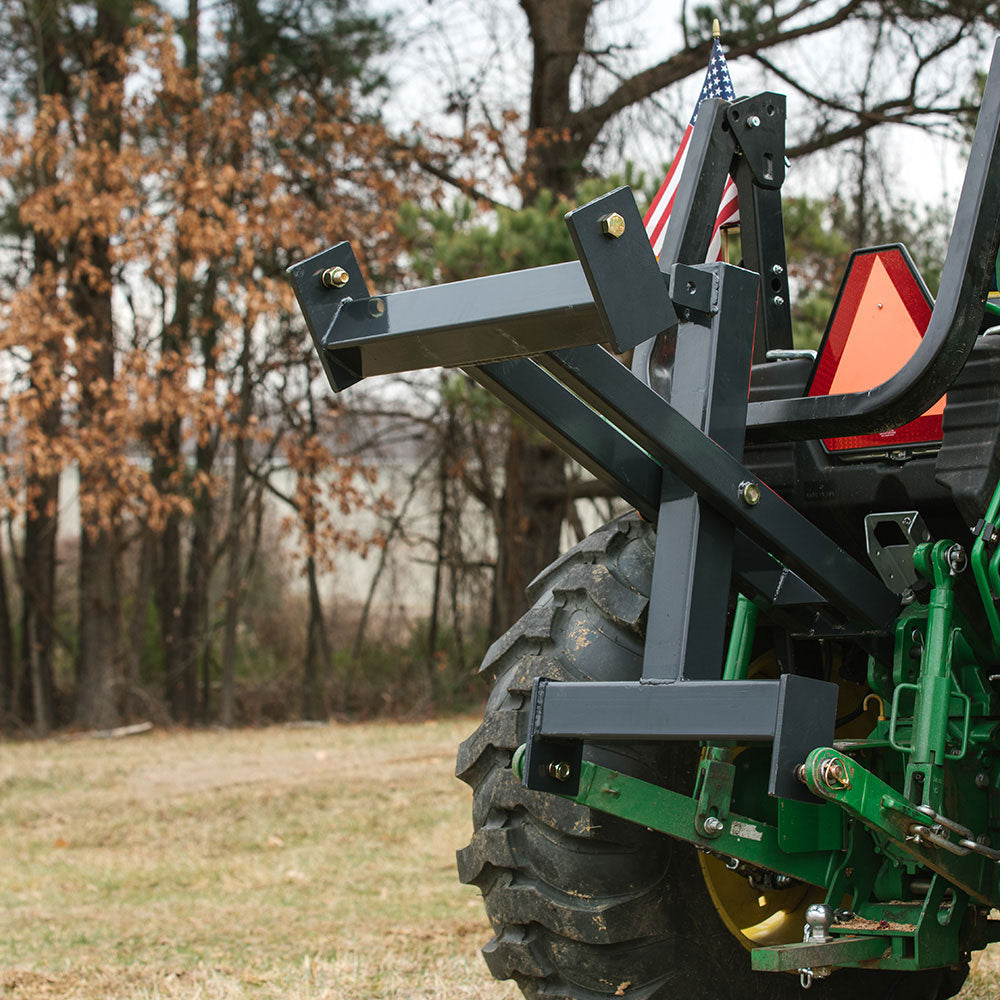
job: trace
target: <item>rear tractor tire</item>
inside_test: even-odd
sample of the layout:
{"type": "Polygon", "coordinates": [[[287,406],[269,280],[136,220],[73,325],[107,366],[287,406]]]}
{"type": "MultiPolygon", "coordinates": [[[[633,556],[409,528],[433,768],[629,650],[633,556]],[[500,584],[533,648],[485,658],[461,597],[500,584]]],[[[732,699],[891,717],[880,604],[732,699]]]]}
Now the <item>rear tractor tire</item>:
{"type": "MultiPolygon", "coordinates": [[[[625,998],[687,1000],[822,1000],[945,1000],[960,990],[964,969],[901,974],[842,969],[803,994],[796,975],[752,973],[747,939],[701,860],[705,857],[688,844],[554,796],[526,790],[510,769],[513,752],[525,739],[532,681],[539,676],[563,681],[634,680],[639,676],[656,534],[634,514],[608,523],[550,566],[528,589],[534,607],[488,650],[481,671],[492,685],[483,723],[460,747],[456,771],[473,789],[473,838],[457,855],[460,879],[480,888],[495,937],[482,949],[489,969],[497,979],[513,979],[529,1000],[625,998]]],[[[686,744],[586,747],[587,757],[674,788],[691,790],[698,753],[686,744]]],[[[767,901],[768,912],[783,917],[783,896],[767,901]]],[[[803,932],[800,919],[787,941],[803,932]]]]}

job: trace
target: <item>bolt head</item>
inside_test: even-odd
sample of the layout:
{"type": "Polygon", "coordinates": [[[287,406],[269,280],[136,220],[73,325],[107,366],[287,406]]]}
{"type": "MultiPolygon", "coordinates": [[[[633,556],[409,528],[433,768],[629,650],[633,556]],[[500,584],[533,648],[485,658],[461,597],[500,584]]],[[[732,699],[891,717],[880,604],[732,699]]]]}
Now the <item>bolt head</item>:
{"type": "Polygon", "coordinates": [[[749,128],[756,128],[760,126],[761,122],[760,117],[756,115],[751,115],[747,120],[747,124],[749,128]]]}
{"type": "Polygon", "coordinates": [[[975,777],[975,784],[978,789],[985,789],[989,787],[990,783],[990,776],[984,772],[978,772],[975,777]]]}
{"type": "Polygon", "coordinates": [[[781,264],[775,263],[772,267],[772,273],[776,275],[781,275],[784,270],[781,264]]]}
{"type": "Polygon", "coordinates": [[[739,494],[744,503],[749,506],[753,506],[759,503],[761,496],[760,486],[756,483],[751,481],[744,481],[739,486],[739,494]]]}
{"type": "Polygon", "coordinates": [[[337,266],[325,269],[322,273],[321,278],[323,286],[330,288],[342,288],[349,280],[349,275],[347,271],[341,267],[337,266]]]}
{"type": "Polygon", "coordinates": [[[599,220],[602,233],[611,238],[619,238],[625,233],[625,220],[619,213],[615,212],[604,216],[599,220]]]}
{"type": "Polygon", "coordinates": [[[706,834],[713,836],[721,834],[725,828],[724,822],[716,816],[708,816],[703,823],[703,828],[706,834]]]}
{"type": "Polygon", "coordinates": [[[571,771],[570,765],[564,761],[553,762],[548,765],[548,772],[550,776],[556,780],[563,782],[569,779],[571,771]]]}

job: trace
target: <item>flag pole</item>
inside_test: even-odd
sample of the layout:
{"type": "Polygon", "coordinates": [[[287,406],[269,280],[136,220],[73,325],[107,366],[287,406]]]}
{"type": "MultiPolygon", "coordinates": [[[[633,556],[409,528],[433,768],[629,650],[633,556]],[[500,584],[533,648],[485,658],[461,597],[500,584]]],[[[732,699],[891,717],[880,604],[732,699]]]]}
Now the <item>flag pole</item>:
{"type": "MultiPolygon", "coordinates": [[[[727,263],[731,262],[730,225],[722,225],[720,229],[722,256],[723,261],[727,263]]],[[[714,18],[712,28],[713,38],[719,41],[721,34],[721,26],[718,18],[714,18]]]]}

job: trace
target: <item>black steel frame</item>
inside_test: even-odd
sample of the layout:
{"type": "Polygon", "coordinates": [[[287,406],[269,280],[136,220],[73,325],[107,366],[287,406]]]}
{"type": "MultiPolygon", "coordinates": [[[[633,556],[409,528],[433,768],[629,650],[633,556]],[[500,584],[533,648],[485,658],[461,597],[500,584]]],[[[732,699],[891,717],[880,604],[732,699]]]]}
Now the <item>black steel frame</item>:
{"type": "MultiPolygon", "coordinates": [[[[383,296],[370,296],[350,246],[344,242],[290,268],[293,285],[332,386],[339,390],[366,376],[440,365],[462,367],[659,525],[642,676],[638,683],[536,685],[525,780],[533,787],[548,787],[547,762],[577,759],[583,741],[594,739],[773,739],[772,774],[832,736],[836,686],[794,677],[777,682],[720,682],[728,593],[733,579],[795,634],[887,635],[899,610],[899,598],[749,471],[741,461],[744,440],[790,440],[862,433],[903,425],[937,401],[960,372],[976,338],[1000,237],[1000,42],[994,53],[938,297],[923,343],[899,373],[869,393],[746,403],[750,365],[769,348],[792,346],[779,190],[784,176],[784,97],[767,93],[733,102],[706,102],[699,113],[659,261],[653,257],[630,191],[621,188],[566,216],[581,261],[383,296]],[[727,173],[739,188],[744,268],[702,264],[727,173]],[[619,352],[637,347],[636,377],[597,344],[605,341],[619,352]],[[623,217],[625,232],[615,239],[599,223],[614,212],[623,217]],[[652,358],[670,363],[649,388],[652,358]],[[347,274],[342,286],[323,280],[335,266],[347,274]]],[[[802,791],[774,778],[771,792],[797,798],[802,791]]]]}

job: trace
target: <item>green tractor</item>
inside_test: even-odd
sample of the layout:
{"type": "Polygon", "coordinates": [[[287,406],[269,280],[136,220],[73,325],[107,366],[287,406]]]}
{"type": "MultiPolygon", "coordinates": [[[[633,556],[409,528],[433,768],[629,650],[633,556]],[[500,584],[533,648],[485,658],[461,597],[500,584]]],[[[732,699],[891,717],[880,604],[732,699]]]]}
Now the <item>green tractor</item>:
{"type": "Polygon", "coordinates": [[[818,355],[793,350],[780,192],[784,174],[785,98],[773,93],[701,105],[660,258],[654,258],[630,190],[622,187],[566,216],[580,261],[386,295],[371,295],[349,245],[343,242],[289,269],[332,388],[339,391],[367,376],[439,365],[460,367],[615,490],[636,511],[604,526],[549,567],[531,584],[532,609],[489,649],[481,669],[491,688],[483,723],[459,749],[458,775],[473,787],[474,835],[458,856],[461,879],[480,888],[495,935],[483,952],[494,976],[514,979],[528,998],[728,1000],[797,997],[944,1000],[962,988],[971,954],[1000,936],[1000,779],[1000,327],[990,329],[988,295],[1000,241],[1000,55],[994,55],[936,302],[901,245],[864,249],[853,255],[818,355]],[[731,173],[741,205],[742,265],[704,264],[721,191],[731,173]]]}

